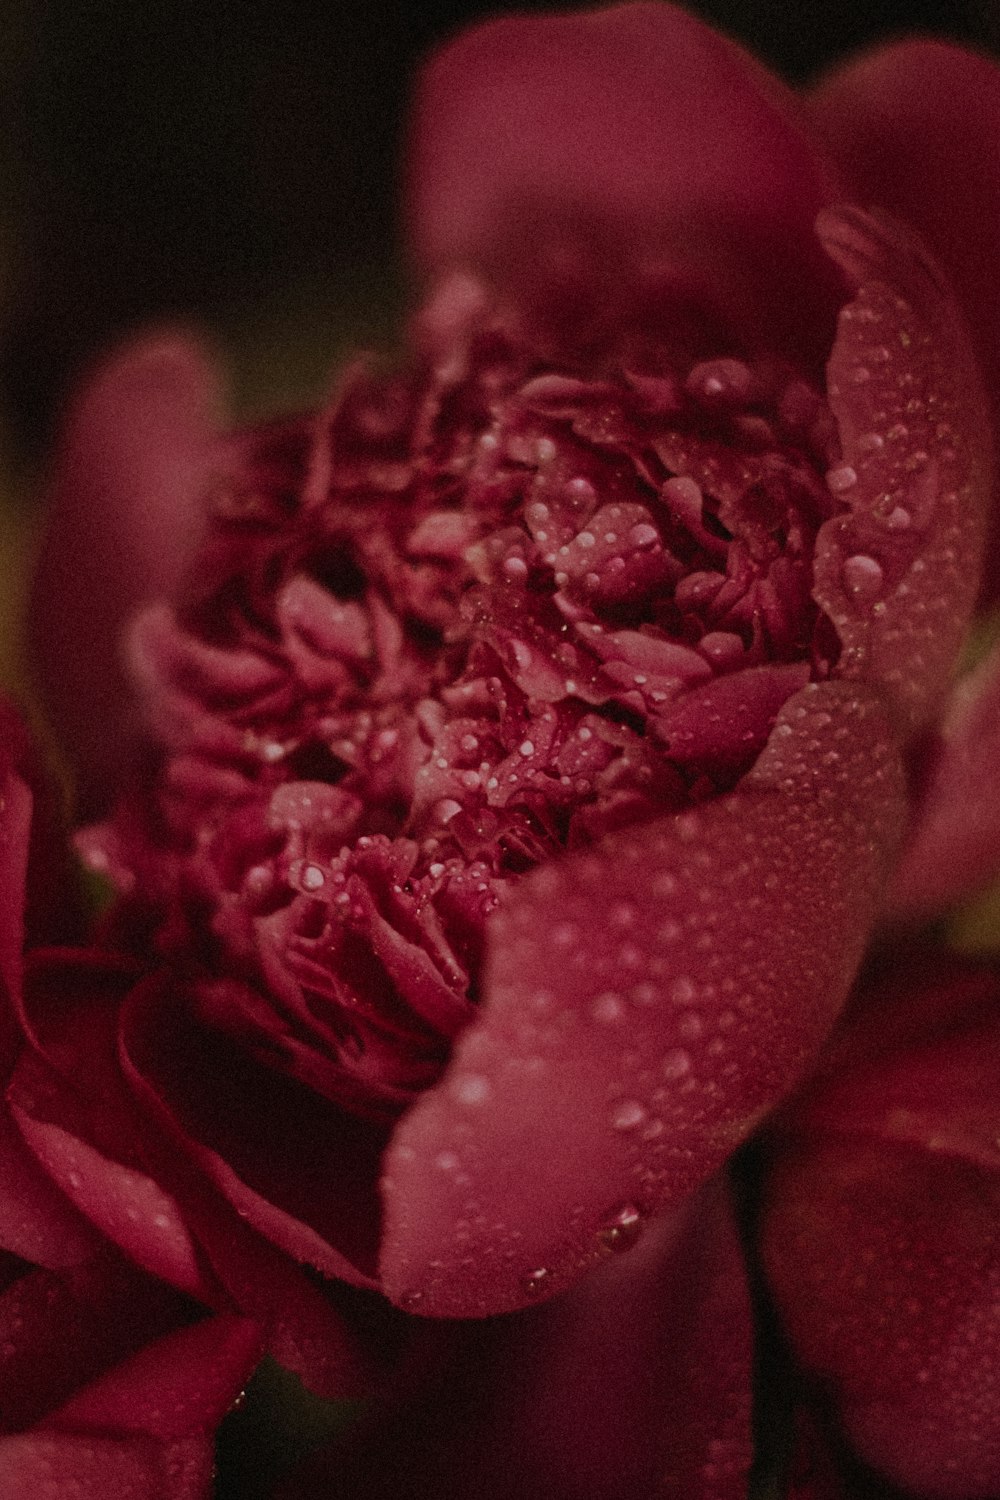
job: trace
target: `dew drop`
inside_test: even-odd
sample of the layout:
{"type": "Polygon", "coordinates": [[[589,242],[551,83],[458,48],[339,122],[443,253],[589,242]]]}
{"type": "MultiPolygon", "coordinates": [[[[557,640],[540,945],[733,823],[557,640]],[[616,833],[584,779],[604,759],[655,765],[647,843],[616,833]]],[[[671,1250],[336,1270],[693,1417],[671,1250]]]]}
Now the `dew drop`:
{"type": "Polygon", "coordinates": [[[852,488],[857,482],[857,474],[854,468],[848,465],[842,465],[828,471],[826,478],[827,484],[832,493],[841,494],[852,488]]]}
{"type": "Polygon", "coordinates": [[[877,598],[881,592],[884,581],[883,569],[875,558],[860,553],[845,559],[842,570],[842,577],[845,589],[851,598],[859,602],[869,602],[877,598]]]}
{"type": "Polygon", "coordinates": [[[602,1024],[613,1024],[620,1020],[625,1012],[620,996],[612,991],[606,991],[595,998],[590,1007],[590,1014],[595,1021],[602,1024]]]}
{"type": "Polygon", "coordinates": [[[325,885],[325,875],[320,867],[309,864],[303,869],[301,877],[302,886],[308,891],[317,891],[325,885]]]}
{"type": "Polygon", "coordinates": [[[642,1215],[638,1207],[632,1203],[624,1203],[608,1212],[602,1219],[597,1231],[596,1237],[599,1247],[611,1253],[620,1253],[632,1248],[639,1238],[643,1228],[642,1215]]]}
{"type": "Polygon", "coordinates": [[[677,1048],[667,1052],[662,1060],[661,1069],[663,1077],[669,1081],[685,1076],[691,1070],[691,1058],[689,1053],[683,1049],[677,1048]]]}
{"type": "Polygon", "coordinates": [[[540,1266],[522,1278],[521,1284],[523,1292],[530,1297],[538,1297],[544,1292],[550,1273],[548,1269],[540,1266]]]}
{"type": "Polygon", "coordinates": [[[478,1106],[488,1102],[492,1092],[492,1087],[488,1079],[481,1074],[465,1073],[457,1076],[452,1086],[452,1093],[458,1102],[467,1106],[478,1106]]]}
{"type": "Polygon", "coordinates": [[[681,975],[673,984],[670,992],[671,998],[677,1005],[689,1005],[696,999],[697,991],[691,979],[685,975],[681,975]]]}
{"type": "Polygon", "coordinates": [[[641,1103],[633,1099],[626,1099],[618,1103],[614,1108],[611,1115],[611,1124],[614,1129],[621,1132],[631,1131],[643,1123],[647,1116],[647,1111],[641,1103]]]}

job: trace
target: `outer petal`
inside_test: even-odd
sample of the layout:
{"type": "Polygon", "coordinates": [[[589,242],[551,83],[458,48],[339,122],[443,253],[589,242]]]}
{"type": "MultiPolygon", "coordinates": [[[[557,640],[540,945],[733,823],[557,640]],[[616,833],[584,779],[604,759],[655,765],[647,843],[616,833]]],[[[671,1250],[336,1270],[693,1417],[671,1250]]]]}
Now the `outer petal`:
{"type": "Polygon", "coordinates": [[[213,1471],[213,1429],[238,1396],[260,1354],[260,1332],[252,1322],[221,1316],[167,1336],[100,1377],[32,1431],[0,1441],[0,1498],[17,1500],[29,1493],[43,1500],[63,1500],[69,1493],[87,1500],[201,1500],[209,1494],[213,1471]]]}
{"type": "Polygon", "coordinates": [[[977,891],[1000,871],[1000,781],[996,773],[1000,744],[1000,647],[996,647],[977,669],[961,682],[951,698],[922,795],[917,824],[894,881],[893,906],[896,914],[906,919],[928,916],[977,891]]]}
{"type": "Polygon", "coordinates": [[[428,271],[469,264],[524,294],[537,278],[569,274],[571,257],[595,251],[585,268],[604,298],[620,304],[624,287],[637,287],[655,264],[680,283],[702,287],[721,300],[739,330],[769,344],[810,342],[815,356],[831,335],[835,281],[811,239],[811,223],[821,204],[837,196],[831,175],[801,123],[797,99],[750,57],[685,11],[666,4],[637,3],[577,15],[502,18],[465,33],[434,57],[424,73],[412,137],[409,218],[416,259],[428,271]]]}
{"type": "Polygon", "coordinates": [[[851,513],[828,520],[816,541],[815,595],[835,623],[844,646],[837,674],[882,683],[903,726],[912,730],[934,714],[949,683],[978,593],[990,493],[991,453],[985,401],[964,321],[952,294],[920,246],[902,229],[849,208],[821,214],[818,228],[823,243],[859,286],[856,298],[843,311],[828,371],[829,399],[840,430],[844,458],[829,478],[851,513]]]}
{"type": "Polygon", "coordinates": [[[995,1420],[1000,1391],[1000,1344],[996,1314],[1000,1283],[995,1224],[1000,1203],[1000,1033],[996,1020],[1000,978],[994,971],[927,965],[926,959],[873,992],[856,1031],[849,1030],[819,1084],[806,1093],[775,1131],[763,1219],[762,1255],[785,1325],[802,1363],[833,1399],[846,1433],[860,1454],[910,1492],[964,1500],[995,1495],[1000,1487],[1000,1433],[995,1420]]]}
{"type": "MultiPolygon", "coordinates": [[[[941,41],[913,40],[883,48],[856,60],[823,80],[808,103],[813,121],[843,169],[856,201],[886,208],[918,228],[948,272],[964,306],[993,399],[994,416],[1000,423],[1000,304],[996,296],[996,267],[1000,235],[1000,70],[996,63],[941,41]]],[[[990,555],[988,580],[994,593],[1000,580],[1000,536],[995,530],[990,555]]]]}
{"type": "Polygon", "coordinates": [[[514,1308],[564,1287],[598,1256],[604,1227],[624,1201],[648,1215],[682,1199],[724,1159],[795,1080],[832,1022],[850,983],[902,818],[901,771],[881,711],[871,699],[842,684],[808,688],[787,703],[759,763],[736,792],[693,813],[626,830],[523,880],[490,931],[482,1018],[460,1040],[443,1083],[426,1094],[398,1125],[386,1158],[383,1280],[400,1304],[436,1315],[481,1315],[514,1308]]]}
{"type": "Polygon", "coordinates": [[[378,1206],[374,1188],[384,1135],[366,1121],[357,1121],[304,1085],[262,1065],[231,1040],[201,1024],[194,995],[181,993],[176,981],[147,985],[132,996],[124,1022],[125,1066],[133,1086],[181,1148],[248,1222],[298,1261],[309,1263],[325,1274],[371,1289],[378,1285],[374,1273],[378,1233],[378,1206]]]}
{"type": "Polygon", "coordinates": [[[633,1248],[632,1228],[621,1228],[619,1241],[608,1240],[605,1263],[577,1287],[547,1306],[484,1324],[459,1325],[458,1348],[443,1381],[389,1429],[375,1424],[362,1440],[327,1453],[281,1491],[282,1500],[300,1500],[321,1494],[329,1500],[393,1500],[402,1493],[415,1500],[495,1500],[542,1496],[549,1500],[627,1500],[654,1494],[684,1500],[744,1500],[750,1459],[751,1321],[745,1273],[725,1183],[720,1179],[683,1208],[651,1225],[633,1248]]]}
{"type": "Polygon", "coordinates": [[[78,1208],[139,1265],[195,1296],[210,1297],[214,1289],[177,1203],[150,1175],[140,1151],[141,1121],[118,1073],[115,1050],[118,1007],[136,975],[130,969],[93,955],[51,954],[37,957],[27,986],[26,1015],[38,1049],[26,1049],[17,1067],[10,1090],[11,1110],[24,1138],[49,1175],[78,1208]]]}
{"type": "Polygon", "coordinates": [[[191,1316],[191,1307],[170,1288],[146,1278],[114,1254],[106,1244],[92,1261],[61,1274],[38,1269],[24,1273],[0,1296],[0,1431],[20,1430],[36,1424],[83,1385],[96,1378],[150,1340],[158,1338],[191,1316]]]}
{"type": "Polygon", "coordinates": [[[50,487],[50,511],[38,561],[31,608],[31,646],[40,682],[55,725],[79,769],[81,811],[90,816],[106,806],[129,755],[129,732],[136,728],[119,656],[120,629],[138,605],[173,589],[198,536],[203,495],[219,455],[213,447],[218,401],[217,380],[203,352],[184,335],[166,333],[141,339],[112,356],[87,382],[68,418],[50,487]]]}
{"type": "Polygon", "coordinates": [[[131,976],[106,964],[50,954],[31,985],[29,1013],[40,1051],[24,1054],[11,1089],[15,1117],[30,1148],[72,1201],[135,1261],[213,1306],[233,1302],[266,1328],[273,1353],[321,1394],[337,1397],[370,1383],[372,1376],[340,1313],[293,1263],[254,1233],[205,1178],[169,1119],[151,1126],[120,1070],[117,1052],[119,1011],[131,976]]]}
{"type": "Polygon", "coordinates": [[[96,1237],[90,1226],[59,1191],[27,1148],[6,1109],[0,1106],[0,1246],[35,1264],[56,1267],[72,1265],[93,1254],[96,1237]]]}

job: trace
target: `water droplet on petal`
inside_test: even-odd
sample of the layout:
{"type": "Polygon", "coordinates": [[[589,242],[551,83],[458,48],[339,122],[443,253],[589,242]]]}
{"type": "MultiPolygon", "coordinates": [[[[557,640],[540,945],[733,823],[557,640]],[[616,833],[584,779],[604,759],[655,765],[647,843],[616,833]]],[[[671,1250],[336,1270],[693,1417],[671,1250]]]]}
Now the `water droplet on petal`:
{"type": "Polygon", "coordinates": [[[672,1049],[665,1054],[661,1066],[661,1071],[664,1078],[668,1080],[673,1080],[684,1076],[691,1070],[691,1058],[689,1053],[683,1049],[672,1049]]]}
{"type": "Polygon", "coordinates": [[[595,998],[590,1007],[590,1013],[593,1019],[602,1024],[613,1024],[620,1020],[625,1012],[620,996],[611,991],[606,991],[595,998]]]}
{"type": "Polygon", "coordinates": [[[638,1207],[631,1203],[625,1203],[613,1209],[603,1217],[596,1235],[598,1245],[603,1249],[612,1253],[620,1253],[629,1249],[637,1242],[643,1227],[642,1215],[638,1207]]]}
{"type": "Polygon", "coordinates": [[[827,484],[832,493],[841,494],[852,488],[857,482],[857,474],[854,468],[848,465],[842,465],[828,471],[826,476],[827,484]]]}
{"type": "Polygon", "coordinates": [[[868,602],[877,598],[881,592],[884,581],[883,569],[875,558],[860,553],[845,559],[842,570],[842,577],[845,589],[852,598],[859,602],[868,602]]]}
{"type": "Polygon", "coordinates": [[[647,1114],[645,1107],[638,1101],[633,1099],[626,1099],[615,1105],[611,1114],[611,1123],[614,1129],[621,1132],[626,1132],[636,1128],[645,1121],[647,1114]]]}
{"type": "Polygon", "coordinates": [[[478,1106],[487,1102],[492,1092],[492,1086],[484,1075],[472,1073],[465,1073],[457,1076],[452,1085],[452,1093],[459,1103],[469,1106],[478,1106]]]}

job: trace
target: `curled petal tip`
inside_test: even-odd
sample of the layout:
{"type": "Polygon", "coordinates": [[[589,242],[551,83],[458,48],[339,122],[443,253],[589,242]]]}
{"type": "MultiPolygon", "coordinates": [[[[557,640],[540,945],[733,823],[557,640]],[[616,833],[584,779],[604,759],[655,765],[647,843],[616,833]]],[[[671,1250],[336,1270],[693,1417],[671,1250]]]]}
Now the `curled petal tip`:
{"type": "Polygon", "coordinates": [[[990,433],[982,385],[962,314],[942,274],[915,235],[886,218],[851,207],[824,211],[816,226],[824,246],[858,286],[854,297],[842,311],[828,370],[829,401],[839,429],[843,458],[829,479],[850,511],[826,522],[817,540],[814,596],[833,621],[843,644],[837,675],[877,683],[887,695],[904,733],[922,725],[939,705],[952,675],[976,599],[983,558],[991,479],[990,433]]]}

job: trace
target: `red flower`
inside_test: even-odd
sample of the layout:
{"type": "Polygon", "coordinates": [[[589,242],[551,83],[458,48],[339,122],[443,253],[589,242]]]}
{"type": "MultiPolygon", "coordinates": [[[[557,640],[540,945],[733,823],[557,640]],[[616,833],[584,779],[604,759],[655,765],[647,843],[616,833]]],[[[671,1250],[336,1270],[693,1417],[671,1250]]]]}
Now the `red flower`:
{"type": "MultiPolygon", "coordinates": [[[[120,886],[114,940],[136,960],[36,959],[28,1006],[36,1047],[12,1084],[21,1130],[62,1188],[145,1266],[194,1290],[206,1267],[236,1296],[283,1306],[298,1353],[320,1301],[297,1261],[426,1313],[479,1317],[560,1292],[604,1256],[622,1216],[638,1225],[689,1197],[804,1073],[837,1014],[881,908],[907,814],[903,756],[932,735],[978,591],[988,495],[990,428],[959,304],[908,228],[835,204],[845,188],[808,124],[813,109],[835,118],[834,91],[804,106],[736,49],[672,7],[640,4],[588,16],[500,21],[463,37],[430,65],[417,118],[409,215],[418,262],[436,285],[402,374],[350,371],[329,410],[317,417],[209,443],[201,357],[176,340],[139,345],[105,367],[79,401],[56,476],[53,523],[37,590],[36,637],[57,712],[90,753],[82,771],[90,809],[106,804],[129,748],[111,644],[137,604],[128,650],[151,742],[132,791],[85,844],[120,886]],[[119,1212],[138,1180],[169,1198],[170,1238],[119,1212]],[[125,595],[107,586],[110,537],[124,555],[125,595]]],[[[921,839],[943,818],[957,887],[981,872],[944,791],[916,835],[905,900],[923,902],[921,839]]],[[[988,354],[976,280],[955,260],[958,284],[988,354]]],[[[978,69],[999,112],[1000,82],[988,66],[948,50],[948,67],[978,69]]]]}
{"type": "Polygon", "coordinates": [[[862,1458],[910,1492],[964,1500],[995,1495],[1000,1487],[1000,1433],[995,1419],[1000,1385],[996,1220],[1000,1191],[1000,1035],[997,1024],[1000,977],[995,969],[919,954],[861,990],[819,1076],[771,1130],[762,1226],[762,1256],[791,1342],[817,1393],[830,1401],[847,1438],[862,1458]]]}

